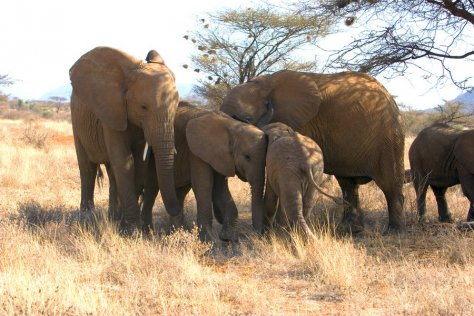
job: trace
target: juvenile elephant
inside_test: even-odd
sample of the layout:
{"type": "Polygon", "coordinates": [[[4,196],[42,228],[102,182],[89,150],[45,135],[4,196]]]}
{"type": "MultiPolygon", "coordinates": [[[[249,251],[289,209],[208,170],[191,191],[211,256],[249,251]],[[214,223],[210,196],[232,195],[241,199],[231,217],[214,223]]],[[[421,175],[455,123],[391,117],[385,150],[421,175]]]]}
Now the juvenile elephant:
{"type": "Polygon", "coordinates": [[[146,63],[119,50],[107,47],[97,47],[80,57],[69,71],[72,86],[71,107],[72,125],[81,181],[81,210],[86,211],[94,208],[94,184],[99,164],[105,164],[110,179],[109,200],[109,215],[116,220],[120,220],[121,231],[130,232],[141,225],[137,194],[136,176],[144,171],[145,166],[141,158],[146,141],[155,151],[157,177],[162,185],[162,195],[166,209],[172,216],[182,212],[176,195],[173,173],[174,147],[174,133],[173,122],[179,99],[174,76],[156,51],[150,51],[146,59],[146,63]]]}
{"type": "MultiPolygon", "coordinates": [[[[197,203],[197,224],[200,228],[200,240],[211,240],[209,233],[212,229],[213,205],[216,218],[223,226],[219,236],[224,240],[236,240],[235,226],[237,222],[237,209],[228,188],[227,177],[232,177],[236,175],[242,180],[250,183],[251,187],[252,200],[251,205],[253,226],[261,232],[263,228],[263,196],[265,176],[265,158],[267,143],[265,134],[254,126],[234,120],[224,113],[206,110],[192,105],[186,102],[180,102],[177,111],[175,119],[175,141],[177,152],[176,158],[175,181],[178,198],[182,206],[185,196],[192,187],[197,203]]],[[[145,225],[152,226],[152,208],[161,182],[154,177],[154,172],[146,179],[143,209],[142,213],[145,225]]]]}
{"type": "Polygon", "coordinates": [[[404,135],[399,110],[393,98],[379,82],[367,74],[352,72],[329,74],[306,73],[286,70],[267,75],[257,77],[246,83],[234,87],[225,98],[221,107],[222,111],[258,126],[263,126],[270,122],[281,122],[287,124],[296,131],[316,141],[323,153],[325,173],[334,175],[342,189],[344,199],[350,203],[345,205],[342,229],[356,232],[363,229],[363,217],[360,208],[358,189],[359,185],[374,180],[385,195],[388,208],[390,230],[400,231],[405,229],[403,185],[404,175],[404,135]]]}
{"type": "Polygon", "coordinates": [[[453,128],[446,124],[441,123],[437,123],[422,130],[417,136],[413,142],[409,150],[409,158],[413,183],[417,198],[417,207],[420,221],[426,221],[426,206],[425,202],[427,189],[429,185],[435,194],[438,207],[439,220],[442,222],[453,222],[452,214],[449,211],[445,195],[447,188],[460,183],[463,192],[470,202],[470,206],[467,217],[467,221],[474,221],[474,142],[474,130],[467,130],[461,131],[453,128]]]}
{"type": "Polygon", "coordinates": [[[313,235],[305,220],[315,205],[317,191],[339,202],[340,200],[325,193],[317,183],[322,183],[323,171],[323,158],[320,148],[313,140],[294,131],[284,123],[272,123],[265,126],[263,130],[268,137],[268,144],[266,160],[266,168],[265,211],[268,222],[272,222],[278,209],[278,224],[287,224],[300,230],[304,235],[309,236],[313,235]]]}

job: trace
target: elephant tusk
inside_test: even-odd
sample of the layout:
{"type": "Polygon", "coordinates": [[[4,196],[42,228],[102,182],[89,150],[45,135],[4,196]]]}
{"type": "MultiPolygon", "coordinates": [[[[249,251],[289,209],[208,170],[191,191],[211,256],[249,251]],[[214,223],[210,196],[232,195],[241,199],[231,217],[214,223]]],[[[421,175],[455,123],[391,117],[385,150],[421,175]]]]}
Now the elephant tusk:
{"type": "Polygon", "coordinates": [[[146,142],[145,145],[143,155],[143,161],[146,161],[147,156],[149,148],[148,142],[146,142]]]}

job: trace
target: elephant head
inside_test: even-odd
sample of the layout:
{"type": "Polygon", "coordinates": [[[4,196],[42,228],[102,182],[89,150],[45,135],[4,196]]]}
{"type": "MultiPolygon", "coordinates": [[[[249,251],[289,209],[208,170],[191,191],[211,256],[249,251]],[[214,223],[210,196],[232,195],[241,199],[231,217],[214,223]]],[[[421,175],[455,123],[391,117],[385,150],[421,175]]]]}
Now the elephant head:
{"type": "Polygon", "coordinates": [[[174,128],[173,123],[179,98],[175,83],[174,74],[170,71],[156,51],[149,51],[147,58],[147,63],[118,50],[106,47],[97,47],[82,56],[70,69],[70,77],[73,89],[73,94],[96,115],[104,127],[116,131],[125,131],[130,124],[134,124],[143,130],[146,142],[152,146],[155,157],[157,175],[166,209],[170,214],[175,215],[180,212],[180,208],[175,191],[173,166],[174,162],[174,128]]]}
{"type": "Polygon", "coordinates": [[[260,127],[265,125],[270,122],[281,122],[290,126],[295,129],[299,129],[317,114],[322,99],[320,91],[316,83],[309,74],[285,70],[269,75],[257,77],[246,83],[237,86],[232,89],[224,99],[221,110],[226,113],[241,120],[260,127]]]}
{"type": "Polygon", "coordinates": [[[207,163],[217,172],[228,177],[237,176],[242,180],[250,183],[252,196],[252,222],[257,231],[262,231],[263,227],[263,196],[265,176],[265,164],[267,144],[267,139],[264,133],[259,129],[251,125],[237,121],[222,113],[216,112],[211,112],[210,114],[193,119],[188,124],[186,130],[186,135],[189,147],[192,153],[207,163]]]}

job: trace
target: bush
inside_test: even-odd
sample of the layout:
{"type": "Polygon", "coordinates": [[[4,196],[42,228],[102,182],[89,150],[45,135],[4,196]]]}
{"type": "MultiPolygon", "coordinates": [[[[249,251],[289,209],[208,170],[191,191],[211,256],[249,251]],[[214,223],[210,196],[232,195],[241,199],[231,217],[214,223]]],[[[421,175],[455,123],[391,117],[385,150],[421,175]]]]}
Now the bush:
{"type": "Polygon", "coordinates": [[[22,139],[26,144],[34,146],[35,148],[42,149],[46,147],[47,139],[48,141],[49,134],[43,130],[39,128],[38,124],[33,124],[33,120],[29,120],[26,124],[26,126],[23,132],[23,136],[22,139]]]}

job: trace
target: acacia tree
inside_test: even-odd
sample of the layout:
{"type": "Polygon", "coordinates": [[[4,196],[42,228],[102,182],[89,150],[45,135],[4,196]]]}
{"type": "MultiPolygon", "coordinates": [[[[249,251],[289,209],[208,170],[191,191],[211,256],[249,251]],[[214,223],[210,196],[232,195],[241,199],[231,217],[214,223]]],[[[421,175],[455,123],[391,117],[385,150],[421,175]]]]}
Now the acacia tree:
{"type": "Polygon", "coordinates": [[[67,98],[58,96],[52,96],[48,98],[53,104],[56,110],[56,113],[59,113],[60,109],[66,105],[63,103],[67,101],[67,98]]]}
{"type": "Polygon", "coordinates": [[[4,75],[0,74],[0,86],[7,86],[13,84],[13,80],[11,78],[10,79],[8,75],[4,75]]]}
{"type": "Polygon", "coordinates": [[[317,18],[303,14],[296,15],[280,12],[273,8],[266,6],[265,7],[241,9],[229,9],[213,14],[209,14],[207,19],[200,19],[202,28],[184,37],[195,45],[197,52],[191,56],[191,66],[187,65],[182,66],[202,75],[193,91],[199,96],[208,100],[210,106],[218,107],[230,88],[238,84],[244,83],[256,76],[282,69],[304,70],[308,71],[315,68],[314,56],[311,60],[296,59],[295,53],[307,45],[315,44],[318,39],[329,33],[332,20],[328,17],[317,18]]]}
{"type": "Polygon", "coordinates": [[[359,34],[354,37],[350,44],[335,50],[330,59],[330,63],[333,67],[368,72],[375,75],[383,72],[386,76],[403,75],[410,66],[414,66],[424,71],[426,76],[436,75],[440,79],[437,83],[443,83],[450,80],[459,87],[465,87],[469,79],[459,78],[451,71],[450,60],[469,59],[474,55],[474,42],[468,36],[474,33],[474,0],[313,0],[301,0],[296,3],[296,12],[312,12],[317,16],[328,14],[345,19],[346,25],[366,26],[359,34]],[[427,60],[435,61],[439,66],[429,69],[424,68],[418,61],[427,60]]]}

